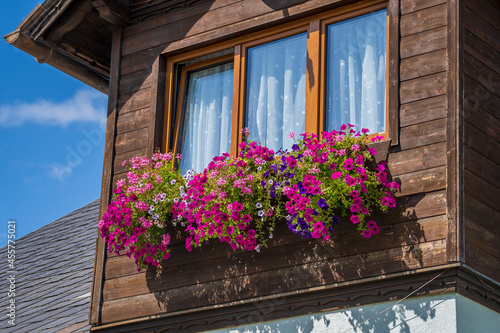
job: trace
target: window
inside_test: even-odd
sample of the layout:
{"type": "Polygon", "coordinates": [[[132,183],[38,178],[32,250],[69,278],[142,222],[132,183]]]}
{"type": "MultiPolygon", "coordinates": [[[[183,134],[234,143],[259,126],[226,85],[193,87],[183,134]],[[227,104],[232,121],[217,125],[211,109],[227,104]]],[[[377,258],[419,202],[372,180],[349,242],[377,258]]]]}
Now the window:
{"type": "Polygon", "coordinates": [[[338,129],[342,124],[350,123],[356,125],[356,128],[367,128],[376,133],[384,133],[386,129],[386,67],[387,59],[386,55],[387,45],[386,30],[387,14],[385,9],[343,21],[327,25],[327,56],[326,83],[327,98],[326,103],[326,130],[338,129]]]}
{"type": "Polygon", "coordinates": [[[358,129],[367,128],[378,135],[389,137],[388,89],[387,4],[383,2],[374,5],[352,5],[249,35],[176,56],[167,59],[167,93],[166,104],[167,114],[164,135],[165,146],[183,155],[180,165],[181,170],[194,169],[201,172],[213,157],[227,151],[236,156],[238,143],[242,140],[238,130],[244,127],[249,127],[251,140],[258,141],[274,150],[291,148],[293,141],[287,137],[290,132],[307,132],[319,134],[323,131],[337,129],[344,123],[355,124],[358,129]]]}
{"type": "Polygon", "coordinates": [[[233,62],[216,64],[198,68],[198,64],[184,68],[181,78],[185,83],[185,93],[181,92],[185,97],[184,102],[179,104],[183,109],[179,110],[181,124],[179,134],[180,152],[183,156],[178,167],[182,170],[194,169],[200,172],[211,161],[213,157],[230,150],[231,136],[232,101],[233,77],[233,62]]]}
{"type": "Polygon", "coordinates": [[[249,138],[277,151],[281,148],[291,148],[293,140],[287,137],[291,131],[304,133],[306,80],[307,48],[307,33],[295,35],[249,48],[247,52],[247,70],[245,120],[245,127],[248,127],[250,134],[249,138]]]}

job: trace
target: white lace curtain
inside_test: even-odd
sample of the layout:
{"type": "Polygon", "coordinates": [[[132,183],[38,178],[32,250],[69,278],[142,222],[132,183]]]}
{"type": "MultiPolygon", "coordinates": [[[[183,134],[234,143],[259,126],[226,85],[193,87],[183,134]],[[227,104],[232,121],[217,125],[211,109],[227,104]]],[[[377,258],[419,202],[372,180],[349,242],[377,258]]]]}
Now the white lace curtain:
{"type": "Polygon", "coordinates": [[[333,24],[328,27],[327,102],[327,131],[338,130],[341,125],[349,123],[356,125],[356,129],[367,128],[373,133],[386,131],[386,33],[387,11],[383,10],[333,24]]]}
{"type": "Polygon", "coordinates": [[[276,151],[281,148],[290,149],[294,141],[288,137],[290,132],[295,132],[299,134],[304,132],[305,108],[306,74],[307,35],[303,33],[248,49],[246,111],[246,124],[250,132],[250,139],[258,142],[276,151]]]}
{"type": "Polygon", "coordinates": [[[198,172],[202,171],[214,157],[230,150],[231,136],[233,77],[233,63],[228,63],[189,73],[187,80],[188,84],[184,113],[183,125],[181,129],[181,149],[182,157],[179,167],[184,174],[188,169],[193,169],[198,172]]]}

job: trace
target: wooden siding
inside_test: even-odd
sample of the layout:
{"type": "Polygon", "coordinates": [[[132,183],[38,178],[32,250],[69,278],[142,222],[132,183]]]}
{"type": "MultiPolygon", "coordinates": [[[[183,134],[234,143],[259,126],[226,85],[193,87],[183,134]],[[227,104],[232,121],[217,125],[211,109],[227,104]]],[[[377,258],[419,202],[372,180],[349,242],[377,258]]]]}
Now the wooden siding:
{"type": "MultiPolygon", "coordinates": [[[[203,250],[196,249],[188,254],[180,243],[172,245],[172,255],[161,272],[150,270],[137,273],[133,261],[127,258],[110,255],[106,258],[102,293],[101,324],[183,310],[350,280],[446,264],[446,149],[447,69],[446,44],[447,6],[445,0],[412,1],[402,0],[400,4],[399,82],[400,144],[392,148],[388,158],[391,175],[402,184],[398,196],[398,208],[386,215],[375,217],[381,227],[381,235],[365,241],[350,225],[339,226],[330,243],[323,245],[316,241],[300,239],[287,231],[285,225],[280,225],[270,246],[259,253],[232,252],[225,244],[214,244],[203,250]]],[[[176,52],[193,46],[236,36],[239,31],[251,32],[255,29],[338,6],[346,1],[290,1],[287,18],[282,10],[275,10],[260,0],[217,0],[202,2],[152,18],[134,17],[136,23],[124,29],[117,110],[113,184],[128,171],[120,163],[131,156],[146,156],[151,150],[151,129],[156,95],[153,65],[162,51],[176,52]]]]}
{"type": "Polygon", "coordinates": [[[500,23],[500,3],[492,0],[466,0],[463,13],[463,74],[464,96],[463,106],[464,112],[464,185],[465,263],[480,272],[497,280],[500,275],[500,157],[500,23]]]}

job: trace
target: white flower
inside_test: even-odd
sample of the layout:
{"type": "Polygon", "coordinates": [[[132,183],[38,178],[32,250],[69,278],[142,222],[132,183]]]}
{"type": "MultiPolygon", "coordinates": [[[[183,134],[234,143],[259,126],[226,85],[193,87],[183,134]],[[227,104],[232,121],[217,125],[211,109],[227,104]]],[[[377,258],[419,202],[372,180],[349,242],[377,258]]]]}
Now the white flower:
{"type": "Polygon", "coordinates": [[[268,183],[271,185],[275,182],[271,179],[267,181],[269,182],[268,183]]]}
{"type": "Polygon", "coordinates": [[[170,183],[172,184],[170,185],[174,185],[176,183],[176,179],[172,179],[170,183]]]}
{"type": "Polygon", "coordinates": [[[184,186],[180,186],[179,189],[181,191],[185,190],[184,189],[184,186]]]}
{"type": "Polygon", "coordinates": [[[287,215],[286,218],[287,221],[291,221],[292,219],[291,215],[287,215]]]}
{"type": "Polygon", "coordinates": [[[258,202],[256,204],[256,208],[262,208],[262,203],[258,202]]]}
{"type": "Polygon", "coordinates": [[[177,197],[173,199],[174,203],[178,203],[179,201],[179,197],[178,199],[177,197]]]}
{"type": "Polygon", "coordinates": [[[260,245],[257,245],[255,249],[257,252],[260,252],[260,245]]]}
{"type": "Polygon", "coordinates": [[[258,212],[258,216],[263,216],[264,214],[264,210],[259,210],[258,212]]]}
{"type": "Polygon", "coordinates": [[[258,166],[257,169],[258,170],[260,171],[262,168],[261,166],[258,166]]]}
{"type": "Polygon", "coordinates": [[[158,220],[159,219],[159,215],[158,214],[154,214],[153,216],[152,214],[152,218],[155,220],[158,220]]]}
{"type": "Polygon", "coordinates": [[[154,204],[153,206],[152,204],[149,208],[150,210],[154,210],[155,208],[154,204]]]}
{"type": "Polygon", "coordinates": [[[269,239],[272,239],[273,238],[273,234],[272,233],[269,235],[269,239]]]}
{"type": "Polygon", "coordinates": [[[154,210],[150,210],[147,212],[151,215],[155,214],[154,213],[154,210]]]}

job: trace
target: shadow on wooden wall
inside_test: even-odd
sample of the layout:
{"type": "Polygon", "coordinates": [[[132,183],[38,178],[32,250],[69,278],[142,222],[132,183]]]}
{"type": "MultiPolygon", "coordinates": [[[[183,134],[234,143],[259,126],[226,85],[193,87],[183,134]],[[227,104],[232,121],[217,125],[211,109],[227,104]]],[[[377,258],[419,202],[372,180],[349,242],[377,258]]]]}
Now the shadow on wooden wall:
{"type": "MultiPolygon", "coordinates": [[[[380,214],[374,217],[378,221],[381,228],[380,234],[365,240],[349,221],[343,221],[337,227],[331,239],[324,243],[320,240],[310,239],[303,239],[289,231],[285,222],[278,223],[274,234],[267,247],[262,249],[260,253],[255,251],[232,250],[229,246],[216,240],[187,252],[180,237],[171,246],[171,258],[163,262],[158,269],[149,268],[146,272],[146,281],[149,291],[154,294],[160,308],[166,312],[170,312],[230,302],[346,281],[403,271],[432,265],[432,258],[428,260],[419,244],[427,242],[426,233],[420,222],[413,206],[418,204],[425,195],[416,195],[409,198],[400,198],[399,206],[389,214],[380,214]]],[[[433,225],[441,222],[437,220],[425,222],[433,225]]],[[[434,230],[434,226],[429,226],[429,230],[434,230]]]]}

